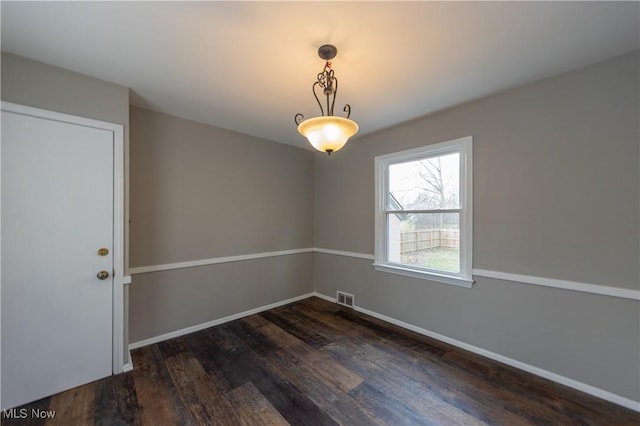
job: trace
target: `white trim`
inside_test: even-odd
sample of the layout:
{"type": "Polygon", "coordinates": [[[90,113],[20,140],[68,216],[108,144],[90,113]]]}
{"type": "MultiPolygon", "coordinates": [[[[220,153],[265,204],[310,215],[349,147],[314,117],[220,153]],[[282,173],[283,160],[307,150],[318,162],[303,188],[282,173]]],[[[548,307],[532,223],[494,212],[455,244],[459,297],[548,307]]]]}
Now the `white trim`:
{"type": "Polygon", "coordinates": [[[312,295],[314,296],[330,302],[337,303],[337,302],[336,298],[328,296],[325,295],[317,292],[314,292],[312,295]]]}
{"type": "Polygon", "coordinates": [[[271,257],[296,254],[313,252],[315,248],[303,248],[301,249],[296,249],[270,252],[266,252],[242,255],[222,257],[213,258],[165,264],[130,268],[129,273],[131,275],[169,270],[202,266],[224,263],[257,259],[271,257]]]}
{"type": "Polygon", "coordinates": [[[114,272],[112,280],[112,334],[112,369],[114,374],[122,372],[124,362],[123,358],[124,334],[124,307],[123,292],[124,270],[124,129],[123,125],[66,114],[48,110],[2,101],[1,110],[8,112],[89,127],[113,132],[113,216],[113,266],[114,272]]]}
{"type": "MultiPolygon", "coordinates": [[[[477,276],[510,281],[517,283],[538,285],[542,286],[621,298],[640,301],[640,290],[627,289],[607,286],[563,280],[478,269],[473,269],[473,276],[477,276]]],[[[324,248],[302,248],[289,250],[206,259],[168,264],[131,268],[128,276],[124,277],[124,284],[131,284],[131,275],[175,269],[193,267],[278,256],[313,252],[354,258],[371,261],[375,259],[373,254],[328,249],[324,248]]],[[[469,288],[473,282],[464,281],[460,282],[447,282],[469,288]]],[[[420,274],[419,278],[441,282],[436,275],[429,277],[420,274]]],[[[404,275],[415,276],[402,268],[397,273],[404,275]]],[[[381,266],[374,263],[373,266],[378,270],[381,266]]],[[[388,268],[389,264],[383,267],[388,268]]]]}
{"type": "Polygon", "coordinates": [[[4,111],[39,118],[41,118],[78,125],[111,131],[123,130],[123,126],[119,124],[68,114],[15,103],[5,101],[1,101],[1,109],[4,111]]]}
{"type": "Polygon", "coordinates": [[[228,316],[192,326],[136,342],[129,344],[129,350],[131,350],[142,347],[202,330],[208,328],[232,321],[278,307],[304,299],[314,296],[314,292],[309,293],[252,309],[228,316]]]}
{"type": "Polygon", "coordinates": [[[353,252],[335,250],[320,248],[315,248],[312,250],[319,253],[332,254],[342,256],[358,258],[368,260],[374,260],[374,255],[370,254],[359,253],[353,252]]]}
{"type": "Polygon", "coordinates": [[[132,280],[132,279],[131,275],[127,275],[123,277],[123,283],[124,285],[128,285],[131,284],[132,280]]]}
{"type": "Polygon", "coordinates": [[[134,368],[133,361],[131,355],[131,351],[129,347],[127,345],[126,358],[126,362],[123,366],[123,373],[125,373],[133,370],[134,368]]]}
{"type": "MultiPolygon", "coordinates": [[[[395,325],[443,342],[511,366],[516,368],[589,394],[608,401],[636,411],[640,411],[640,402],[633,400],[587,384],[511,358],[502,355],[446,336],[367,309],[358,306],[354,306],[354,310],[395,325]]],[[[312,295],[331,302],[335,302],[335,298],[316,292],[312,295]]]]}
{"type": "MultiPolygon", "coordinates": [[[[640,290],[627,289],[616,287],[556,279],[541,277],[516,274],[479,269],[473,269],[473,276],[483,277],[511,281],[516,283],[537,285],[547,287],[615,297],[640,301],[640,290]]],[[[352,252],[323,249],[315,249],[316,252],[356,258],[363,259],[373,259],[373,255],[369,254],[352,252]]],[[[374,267],[378,266],[374,264],[374,267]]]]}
{"type": "Polygon", "coordinates": [[[123,351],[125,346],[124,319],[124,219],[125,214],[124,205],[124,126],[120,125],[113,125],[114,143],[114,194],[114,217],[113,260],[114,275],[113,280],[113,370],[115,375],[122,372],[125,363],[123,351]]]}
{"type": "Polygon", "coordinates": [[[607,286],[563,280],[540,277],[523,275],[494,271],[478,269],[473,270],[474,275],[484,277],[517,282],[525,284],[532,284],[542,286],[582,292],[616,297],[635,300],[640,300],[640,291],[631,289],[626,289],[607,286]]]}
{"type": "Polygon", "coordinates": [[[441,275],[431,272],[426,272],[401,266],[397,266],[394,264],[384,264],[372,263],[374,269],[378,271],[396,274],[429,281],[455,285],[467,288],[472,288],[474,281],[469,281],[465,279],[454,276],[441,275]]]}

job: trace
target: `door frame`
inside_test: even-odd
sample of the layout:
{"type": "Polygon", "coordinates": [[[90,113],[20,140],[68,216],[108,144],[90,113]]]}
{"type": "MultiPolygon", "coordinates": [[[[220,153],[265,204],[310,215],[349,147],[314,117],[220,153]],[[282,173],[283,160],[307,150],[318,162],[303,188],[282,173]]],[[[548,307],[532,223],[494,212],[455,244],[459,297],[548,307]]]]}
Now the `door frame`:
{"type": "Polygon", "coordinates": [[[19,104],[2,101],[1,106],[2,111],[67,123],[77,125],[95,128],[112,132],[113,136],[113,226],[113,263],[112,298],[112,374],[117,374],[123,372],[125,362],[124,351],[125,347],[124,336],[124,190],[124,129],[123,125],[76,116],[19,104]]]}

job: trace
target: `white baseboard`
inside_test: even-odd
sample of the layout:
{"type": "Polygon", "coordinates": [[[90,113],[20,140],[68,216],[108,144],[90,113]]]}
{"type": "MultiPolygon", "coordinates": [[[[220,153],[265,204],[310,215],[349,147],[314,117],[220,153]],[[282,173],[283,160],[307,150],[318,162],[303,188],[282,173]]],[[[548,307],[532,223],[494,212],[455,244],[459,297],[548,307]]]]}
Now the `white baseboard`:
{"type": "Polygon", "coordinates": [[[336,298],[324,295],[320,293],[316,292],[314,292],[313,295],[314,296],[325,300],[331,302],[335,303],[337,302],[336,298]]]}
{"type": "MultiPolygon", "coordinates": [[[[636,411],[640,412],[640,402],[636,401],[561,375],[525,363],[502,355],[446,336],[399,320],[358,306],[354,306],[354,310],[371,316],[381,320],[452,345],[508,365],[555,382],[636,411]]],[[[335,298],[330,297],[316,292],[315,296],[325,300],[335,302],[335,298]]]]}
{"type": "Polygon", "coordinates": [[[126,353],[126,358],[122,370],[123,374],[133,370],[134,368],[130,350],[129,347],[126,353]]]}
{"type": "Polygon", "coordinates": [[[131,350],[160,342],[166,340],[181,336],[205,329],[261,312],[314,296],[316,294],[312,292],[295,297],[259,307],[225,317],[217,319],[185,328],[136,342],[129,344],[129,350],[131,350]]]}

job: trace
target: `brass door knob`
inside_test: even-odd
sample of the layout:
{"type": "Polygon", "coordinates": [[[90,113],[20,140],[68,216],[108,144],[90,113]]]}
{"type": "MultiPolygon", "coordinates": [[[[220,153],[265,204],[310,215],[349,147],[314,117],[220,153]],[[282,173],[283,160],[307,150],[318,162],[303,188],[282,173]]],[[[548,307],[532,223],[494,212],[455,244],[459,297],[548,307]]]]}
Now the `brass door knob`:
{"type": "Polygon", "coordinates": [[[104,280],[108,278],[109,276],[109,272],[103,270],[97,273],[97,278],[101,280],[104,280]]]}

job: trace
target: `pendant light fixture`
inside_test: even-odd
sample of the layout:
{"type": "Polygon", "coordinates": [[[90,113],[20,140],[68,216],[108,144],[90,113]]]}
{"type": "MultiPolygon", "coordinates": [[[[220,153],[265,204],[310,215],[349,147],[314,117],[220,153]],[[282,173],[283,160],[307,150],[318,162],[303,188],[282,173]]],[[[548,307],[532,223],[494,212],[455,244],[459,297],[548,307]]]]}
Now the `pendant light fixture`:
{"type": "Polygon", "coordinates": [[[346,114],[346,118],[334,116],[334,107],[338,86],[338,81],[334,74],[330,60],[336,56],[337,50],[335,46],[326,44],[319,47],[318,52],[319,57],[325,61],[324,70],[317,75],[317,80],[312,87],[312,91],[321,111],[321,116],[305,119],[301,113],[296,114],[294,120],[298,128],[299,133],[307,138],[311,145],[316,149],[330,154],[342,148],[351,136],[358,132],[358,125],[349,118],[351,111],[350,105],[346,104],[343,110],[346,114]],[[316,90],[321,90],[322,94],[326,99],[326,110],[323,106],[316,90]]]}

